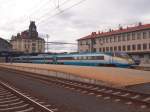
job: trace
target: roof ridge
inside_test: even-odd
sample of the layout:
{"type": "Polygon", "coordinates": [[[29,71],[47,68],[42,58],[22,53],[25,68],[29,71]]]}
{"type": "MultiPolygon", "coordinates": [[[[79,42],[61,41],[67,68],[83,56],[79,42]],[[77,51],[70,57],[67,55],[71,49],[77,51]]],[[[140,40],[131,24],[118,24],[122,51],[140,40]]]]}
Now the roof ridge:
{"type": "Polygon", "coordinates": [[[80,40],[90,39],[94,37],[95,38],[99,36],[106,36],[113,35],[121,33],[133,32],[139,30],[150,28],[150,24],[140,24],[137,26],[133,26],[119,29],[115,30],[111,29],[113,30],[105,32],[100,32],[100,31],[97,33],[95,35],[95,32],[93,36],[93,31],[90,35],[80,38],[79,40],[78,38],[78,42],[80,40]]]}

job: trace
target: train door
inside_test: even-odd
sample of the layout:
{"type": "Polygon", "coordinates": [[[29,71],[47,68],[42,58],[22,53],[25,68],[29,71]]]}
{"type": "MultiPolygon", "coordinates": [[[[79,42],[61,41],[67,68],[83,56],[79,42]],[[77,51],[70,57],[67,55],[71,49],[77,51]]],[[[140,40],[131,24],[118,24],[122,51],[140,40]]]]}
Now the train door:
{"type": "Polygon", "coordinates": [[[57,57],[55,56],[53,56],[53,64],[57,64],[57,57]]]}
{"type": "Polygon", "coordinates": [[[112,65],[114,64],[114,59],[115,53],[111,53],[109,60],[111,66],[112,65]]]}

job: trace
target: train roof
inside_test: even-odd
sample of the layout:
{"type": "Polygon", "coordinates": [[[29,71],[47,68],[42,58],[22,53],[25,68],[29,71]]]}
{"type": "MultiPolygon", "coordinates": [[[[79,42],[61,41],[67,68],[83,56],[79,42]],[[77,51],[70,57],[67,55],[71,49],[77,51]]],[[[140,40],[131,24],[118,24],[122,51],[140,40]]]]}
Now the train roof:
{"type": "Polygon", "coordinates": [[[82,55],[89,56],[89,55],[92,56],[101,54],[106,55],[112,55],[113,52],[109,52],[103,53],[104,52],[100,52],[96,53],[85,53],[73,54],[67,54],[55,55],[59,57],[66,56],[84,56],[82,55]]]}
{"type": "Polygon", "coordinates": [[[126,53],[124,52],[104,52],[106,53],[102,52],[97,52],[99,53],[85,53],[71,54],[56,54],[48,55],[44,55],[30,56],[19,56],[22,58],[41,58],[46,57],[44,58],[57,57],[64,57],[77,56],[84,56],[82,55],[87,56],[96,56],[100,54],[107,55],[112,55],[114,53],[126,53]]]}

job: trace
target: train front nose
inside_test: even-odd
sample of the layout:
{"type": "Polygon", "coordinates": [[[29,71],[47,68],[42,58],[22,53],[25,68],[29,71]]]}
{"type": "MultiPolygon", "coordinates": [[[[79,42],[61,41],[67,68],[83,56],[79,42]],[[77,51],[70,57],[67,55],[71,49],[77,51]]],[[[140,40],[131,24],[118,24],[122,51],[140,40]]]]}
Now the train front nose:
{"type": "Polygon", "coordinates": [[[128,59],[128,63],[131,64],[135,64],[135,63],[132,59],[128,59]]]}

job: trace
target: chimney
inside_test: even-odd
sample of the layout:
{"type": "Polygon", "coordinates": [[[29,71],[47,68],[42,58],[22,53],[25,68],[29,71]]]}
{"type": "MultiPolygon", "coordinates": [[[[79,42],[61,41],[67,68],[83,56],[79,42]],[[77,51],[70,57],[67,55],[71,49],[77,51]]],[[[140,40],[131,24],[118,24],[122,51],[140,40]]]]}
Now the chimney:
{"type": "Polygon", "coordinates": [[[138,26],[142,26],[142,22],[140,22],[139,21],[138,26]]]}
{"type": "Polygon", "coordinates": [[[123,30],[123,28],[119,23],[119,30],[123,30]]]}
{"type": "Polygon", "coordinates": [[[96,32],[92,32],[91,36],[92,34],[92,36],[96,36],[96,32]]]}
{"type": "Polygon", "coordinates": [[[128,29],[129,29],[128,25],[127,28],[128,29]]]}

